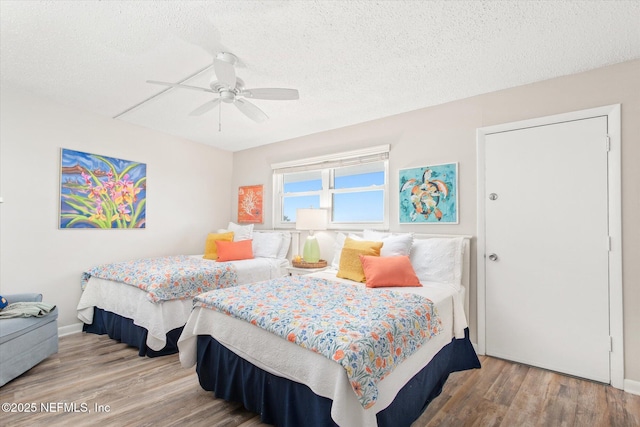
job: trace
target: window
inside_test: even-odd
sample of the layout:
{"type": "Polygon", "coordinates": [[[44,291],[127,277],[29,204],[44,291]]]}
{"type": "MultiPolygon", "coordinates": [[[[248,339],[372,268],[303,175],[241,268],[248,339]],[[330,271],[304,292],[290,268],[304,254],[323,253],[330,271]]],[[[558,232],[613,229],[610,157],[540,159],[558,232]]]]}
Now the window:
{"type": "Polygon", "coordinates": [[[389,145],[384,146],[304,160],[273,165],[274,175],[274,227],[294,227],[296,219],[296,209],[301,208],[327,208],[330,214],[329,228],[338,229],[350,229],[371,226],[388,229],[388,157],[389,145]]]}
{"type": "Polygon", "coordinates": [[[361,165],[339,168],[334,169],[330,189],[332,195],[331,202],[331,215],[333,222],[342,223],[383,223],[385,219],[384,211],[385,201],[385,160],[361,165]]]}
{"type": "Polygon", "coordinates": [[[316,208],[320,208],[320,199],[322,192],[322,175],[321,171],[311,171],[309,172],[304,172],[285,174],[282,175],[283,183],[282,208],[282,221],[295,223],[296,219],[296,210],[299,208],[307,208],[311,207],[316,208]]]}

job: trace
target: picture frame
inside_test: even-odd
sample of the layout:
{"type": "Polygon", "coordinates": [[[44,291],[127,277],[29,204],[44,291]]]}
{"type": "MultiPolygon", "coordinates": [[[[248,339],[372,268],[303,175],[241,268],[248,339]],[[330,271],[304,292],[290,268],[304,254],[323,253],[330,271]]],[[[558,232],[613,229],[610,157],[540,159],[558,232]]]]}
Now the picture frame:
{"type": "Polygon", "coordinates": [[[142,163],[62,148],[60,163],[60,182],[59,229],[139,229],[146,228],[146,164],[142,163]]]}
{"type": "Polygon", "coordinates": [[[459,220],[458,173],[458,162],[403,169],[399,169],[399,224],[458,224],[459,220]]]}
{"type": "Polygon", "coordinates": [[[263,189],[263,185],[253,185],[249,186],[240,186],[238,192],[238,214],[237,223],[254,223],[263,224],[263,200],[264,194],[263,189]]]}

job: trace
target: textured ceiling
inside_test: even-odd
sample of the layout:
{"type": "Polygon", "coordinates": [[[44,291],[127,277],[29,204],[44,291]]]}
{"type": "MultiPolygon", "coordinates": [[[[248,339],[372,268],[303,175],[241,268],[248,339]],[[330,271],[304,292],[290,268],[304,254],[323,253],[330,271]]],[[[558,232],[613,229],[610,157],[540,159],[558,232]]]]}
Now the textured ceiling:
{"type": "Polygon", "coordinates": [[[471,96],[640,58],[640,1],[220,1],[0,1],[0,75],[3,85],[14,85],[63,104],[233,151],[333,129],[471,96]],[[247,87],[282,87],[299,89],[299,101],[251,100],[271,118],[257,125],[229,103],[198,118],[188,114],[214,95],[172,88],[155,97],[164,87],[147,84],[146,80],[177,82],[204,69],[202,73],[184,83],[206,87],[213,76],[212,58],[219,51],[232,52],[242,60],[237,72],[247,87]],[[222,132],[218,131],[218,113],[222,113],[222,132]]]}

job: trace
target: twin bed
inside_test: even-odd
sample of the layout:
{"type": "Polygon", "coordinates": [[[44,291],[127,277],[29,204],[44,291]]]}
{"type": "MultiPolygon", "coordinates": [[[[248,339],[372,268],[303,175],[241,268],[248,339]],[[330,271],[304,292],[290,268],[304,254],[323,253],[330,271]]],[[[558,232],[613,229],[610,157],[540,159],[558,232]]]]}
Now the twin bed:
{"type": "MultiPolygon", "coordinates": [[[[332,269],[302,277],[292,277],[202,294],[195,299],[194,308],[179,341],[181,363],[185,367],[196,365],[200,385],[220,398],[242,402],[246,408],[260,414],[262,421],[279,426],[408,426],[419,417],[431,400],[438,396],[450,373],[481,366],[469,339],[466,317],[468,306],[469,238],[463,239],[461,254],[443,248],[456,239],[423,235],[416,237],[411,261],[420,276],[436,278],[453,277],[449,283],[421,279],[422,287],[367,288],[364,284],[338,278],[339,270],[332,269]],[[408,315],[414,308],[402,304],[414,300],[424,309],[424,300],[418,297],[424,297],[431,301],[437,317],[412,329],[411,324],[419,320],[408,315]],[[418,330],[431,330],[428,341],[417,346],[411,342],[400,345],[401,341],[418,330]],[[342,318],[363,320],[355,330],[340,322],[342,318]],[[325,306],[320,312],[305,308],[314,304],[325,306]],[[447,240],[444,245],[424,243],[433,238],[432,242],[447,240]],[[331,295],[344,300],[344,305],[336,304],[331,295]],[[326,349],[320,349],[320,340],[328,344],[326,349]],[[367,336],[377,337],[373,345],[367,336]],[[380,334],[379,326],[389,324],[380,334]],[[385,370],[385,364],[394,366],[392,370],[385,370]],[[392,318],[401,319],[400,323],[391,322],[392,318]],[[440,268],[447,263],[452,269],[440,268]],[[429,256],[429,250],[439,251],[429,256]]],[[[417,311],[419,317],[425,318],[425,311],[417,311]]]]}
{"type": "Polygon", "coordinates": [[[213,260],[203,259],[203,255],[177,256],[137,260],[94,267],[83,274],[83,292],[77,307],[77,316],[83,323],[83,331],[98,334],[106,334],[111,338],[138,348],[140,356],[154,357],[178,353],[177,341],[191,311],[194,297],[206,290],[257,282],[284,276],[289,265],[287,258],[291,237],[288,232],[254,232],[254,246],[255,258],[220,263],[213,260]],[[173,273],[181,283],[174,290],[165,288],[153,289],[151,283],[159,276],[173,273]]]}
{"type": "MultiPolygon", "coordinates": [[[[439,393],[451,372],[481,367],[468,336],[469,237],[412,235],[409,246],[401,250],[410,251],[410,261],[421,285],[372,288],[342,277],[344,259],[333,263],[334,268],[304,276],[271,278],[202,293],[182,307],[182,319],[188,315],[177,342],[183,367],[196,367],[200,385],[220,398],[242,402],[246,408],[260,414],[262,421],[279,426],[392,426],[411,425],[439,393]]],[[[365,234],[365,238],[381,240],[388,249],[382,256],[396,256],[388,251],[399,248],[396,236],[374,236],[365,234]]],[[[108,293],[106,285],[95,288],[108,293]]],[[[352,239],[364,240],[351,234],[352,239]]]]}

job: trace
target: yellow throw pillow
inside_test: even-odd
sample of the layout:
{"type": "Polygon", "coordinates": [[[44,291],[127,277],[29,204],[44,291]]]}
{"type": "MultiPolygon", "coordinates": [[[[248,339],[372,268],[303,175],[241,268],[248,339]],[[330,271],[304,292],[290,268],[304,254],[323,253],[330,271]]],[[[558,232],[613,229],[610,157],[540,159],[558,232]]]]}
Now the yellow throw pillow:
{"type": "Polygon", "coordinates": [[[234,232],[227,232],[225,233],[212,233],[208,234],[205,245],[205,253],[203,257],[205,259],[213,260],[217,260],[218,257],[216,241],[226,241],[228,242],[233,241],[234,232]]]}
{"type": "Polygon", "coordinates": [[[380,256],[380,250],[383,246],[383,242],[367,241],[357,241],[347,237],[342,250],[340,258],[340,262],[337,277],[347,279],[358,282],[365,282],[366,280],[361,260],[359,255],[370,256],[380,256]]]}

